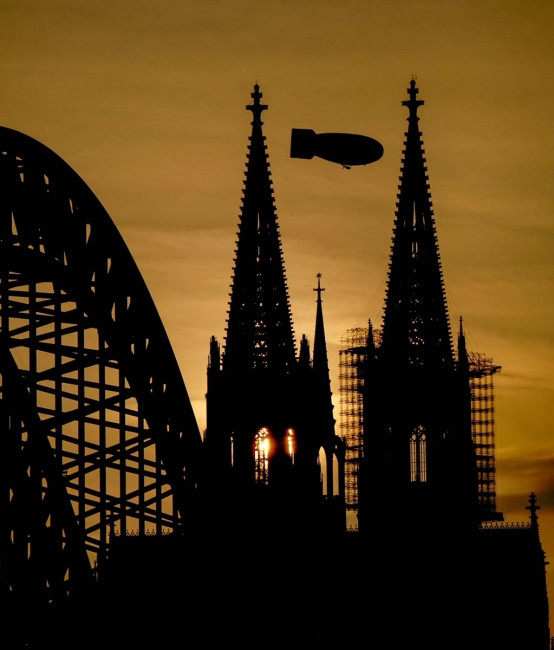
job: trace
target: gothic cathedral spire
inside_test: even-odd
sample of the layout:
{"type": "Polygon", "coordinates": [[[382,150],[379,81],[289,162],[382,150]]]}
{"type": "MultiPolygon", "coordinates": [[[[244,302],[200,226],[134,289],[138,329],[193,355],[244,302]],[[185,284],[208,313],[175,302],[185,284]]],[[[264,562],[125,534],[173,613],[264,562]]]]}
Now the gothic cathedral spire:
{"type": "Polygon", "coordinates": [[[409,99],[401,103],[409,109],[408,123],[400,181],[391,253],[383,329],[382,354],[389,362],[429,368],[441,366],[451,368],[453,363],[453,351],[434,215],[430,192],[425,155],[417,110],[425,103],[417,97],[419,91],[413,78],[408,89],[409,99]]]}
{"type": "MultiPolygon", "coordinates": [[[[388,525],[401,529],[399,538],[417,530],[426,532],[428,543],[437,543],[437,531],[472,530],[477,522],[477,496],[475,459],[471,433],[471,415],[467,372],[459,372],[455,361],[425,157],[417,112],[424,102],[418,98],[416,83],[412,78],[408,91],[409,99],[402,103],[409,111],[393,234],[381,340],[371,363],[365,371],[363,493],[360,498],[360,527],[366,526],[367,506],[385,497],[395,507],[386,510],[384,516],[388,525]]],[[[417,539],[424,544],[421,533],[417,539]]]]}
{"type": "Polygon", "coordinates": [[[261,102],[262,94],[257,83],[247,110],[253,112],[236,246],[224,350],[220,351],[219,342],[212,336],[208,369],[207,426],[205,437],[206,465],[209,485],[215,500],[221,504],[226,500],[233,502],[221,507],[229,517],[232,511],[235,529],[239,509],[245,526],[291,528],[306,527],[325,502],[334,521],[340,521],[341,508],[331,504],[331,495],[337,491],[333,486],[331,469],[336,445],[320,296],[319,292],[314,360],[312,368],[308,341],[304,336],[297,356],[285,269],[265,137],[262,131],[261,114],[269,107],[261,102]],[[320,454],[326,455],[329,480],[321,479],[320,454]],[[324,375],[324,385],[317,379],[324,375]]]}
{"type": "Polygon", "coordinates": [[[289,373],[295,365],[295,341],[281,243],[265,137],[262,131],[261,113],[269,107],[261,102],[262,94],[257,83],[252,94],[253,102],[245,108],[253,113],[251,136],[247,161],[239,226],[223,363],[224,370],[243,372],[268,370],[289,373]]]}

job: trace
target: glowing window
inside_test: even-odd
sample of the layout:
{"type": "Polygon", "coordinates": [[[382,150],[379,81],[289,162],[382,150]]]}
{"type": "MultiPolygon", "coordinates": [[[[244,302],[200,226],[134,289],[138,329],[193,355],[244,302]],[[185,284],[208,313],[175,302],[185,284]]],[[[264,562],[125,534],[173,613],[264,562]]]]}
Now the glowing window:
{"type": "Polygon", "coordinates": [[[294,429],[288,428],[285,435],[285,443],[284,445],[286,453],[291,458],[292,464],[294,464],[296,448],[296,435],[294,429]]]}
{"type": "Polygon", "coordinates": [[[320,470],[320,482],[323,496],[326,496],[328,492],[328,484],[327,463],[327,459],[324,448],[322,446],[319,452],[318,459],[318,463],[320,470]]]}
{"type": "Polygon", "coordinates": [[[256,483],[267,485],[269,480],[269,458],[271,442],[270,431],[264,427],[257,431],[254,441],[255,478],[256,483]]]}
{"type": "Polygon", "coordinates": [[[415,482],[422,483],[427,481],[426,437],[425,431],[423,426],[418,426],[414,431],[410,439],[410,473],[411,482],[415,482]]]}

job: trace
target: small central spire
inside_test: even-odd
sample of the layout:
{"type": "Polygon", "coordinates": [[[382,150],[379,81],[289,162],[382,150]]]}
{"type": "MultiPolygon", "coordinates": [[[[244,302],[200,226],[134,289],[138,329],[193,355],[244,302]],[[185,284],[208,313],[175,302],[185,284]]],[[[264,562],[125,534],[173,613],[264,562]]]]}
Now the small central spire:
{"type": "Polygon", "coordinates": [[[319,374],[320,379],[324,381],[325,390],[330,390],[329,368],[327,354],[325,332],[322,305],[321,292],[325,290],[321,286],[322,273],[317,273],[317,288],[312,289],[317,292],[316,320],[314,338],[314,343],[312,365],[313,369],[319,374]]]}
{"type": "Polygon", "coordinates": [[[254,101],[251,105],[246,105],[246,109],[252,111],[254,118],[252,124],[261,124],[261,114],[264,110],[268,109],[268,105],[263,104],[259,103],[263,95],[259,90],[259,85],[256,83],[254,86],[254,92],[250,94],[254,101]]]}
{"type": "Polygon", "coordinates": [[[417,95],[419,91],[416,86],[415,77],[410,82],[410,86],[407,90],[410,97],[410,99],[402,102],[402,105],[408,107],[410,112],[409,119],[413,118],[417,119],[417,110],[420,106],[424,104],[424,101],[417,99],[417,95]]]}

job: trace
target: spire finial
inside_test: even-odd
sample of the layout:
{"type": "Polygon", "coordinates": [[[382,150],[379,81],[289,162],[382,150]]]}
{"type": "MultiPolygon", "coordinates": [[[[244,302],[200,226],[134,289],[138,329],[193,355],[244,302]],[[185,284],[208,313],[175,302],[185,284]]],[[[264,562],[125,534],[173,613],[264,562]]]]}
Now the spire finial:
{"type": "Polygon", "coordinates": [[[263,95],[259,89],[259,84],[256,83],[254,86],[254,92],[250,94],[253,99],[253,103],[249,105],[246,105],[246,109],[252,111],[254,118],[252,124],[257,123],[262,123],[260,118],[262,111],[268,109],[268,105],[263,104],[259,103],[263,95]]]}
{"type": "Polygon", "coordinates": [[[410,82],[410,87],[406,90],[411,98],[402,102],[402,105],[409,107],[410,115],[408,119],[413,118],[411,117],[417,118],[417,111],[418,107],[424,104],[424,101],[417,99],[417,94],[419,93],[419,89],[416,86],[416,78],[413,76],[410,82]]]}
{"type": "Polygon", "coordinates": [[[323,288],[321,288],[321,282],[320,282],[322,275],[321,273],[317,273],[316,276],[318,281],[318,285],[316,289],[315,287],[313,290],[318,292],[317,302],[320,303],[321,301],[321,292],[326,290],[323,288]]]}
{"type": "Polygon", "coordinates": [[[537,529],[538,527],[538,521],[537,510],[541,509],[537,504],[537,497],[533,491],[529,496],[529,505],[525,508],[530,511],[530,515],[531,525],[532,528],[537,529]]]}

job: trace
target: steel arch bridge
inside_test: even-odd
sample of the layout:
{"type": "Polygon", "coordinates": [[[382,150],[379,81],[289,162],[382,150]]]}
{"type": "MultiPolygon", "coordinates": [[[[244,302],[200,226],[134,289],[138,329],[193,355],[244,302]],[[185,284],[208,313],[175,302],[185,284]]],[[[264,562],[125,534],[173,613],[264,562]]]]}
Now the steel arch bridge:
{"type": "Polygon", "coordinates": [[[84,181],[54,152],[25,134],[0,127],[0,588],[3,599],[48,605],[87,591],[95,581],[95,568],[109,548],[110,532],[170,532],[186,528],[193,507],[197,485],[201,438],[178,364],[151,296],[130,253],[112,220],[84,181]]]}

